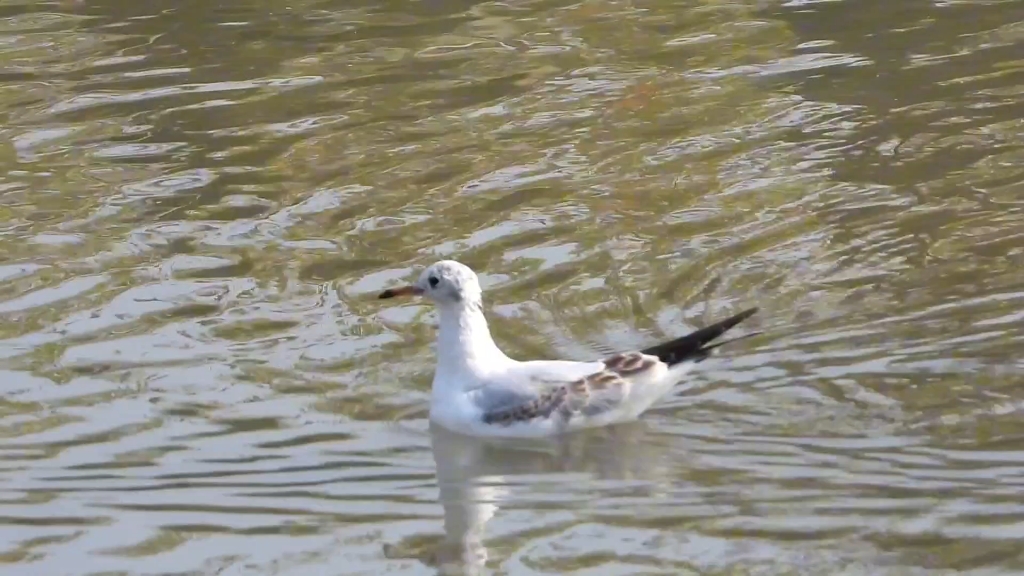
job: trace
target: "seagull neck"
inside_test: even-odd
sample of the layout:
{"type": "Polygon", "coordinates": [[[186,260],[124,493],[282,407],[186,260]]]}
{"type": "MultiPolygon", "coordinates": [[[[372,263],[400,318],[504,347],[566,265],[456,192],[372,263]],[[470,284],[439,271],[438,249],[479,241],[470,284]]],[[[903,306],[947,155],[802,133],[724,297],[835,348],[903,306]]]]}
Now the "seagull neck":
{"type": "Polygon", "coordinates": [[[439,307],[438,363],[440,369],[450,370],[461,373],[479,374],[509,360],[493,341],[482,307],[482,303],[478,301],[464,301],[456,303],[446,304],[439,307]]]}

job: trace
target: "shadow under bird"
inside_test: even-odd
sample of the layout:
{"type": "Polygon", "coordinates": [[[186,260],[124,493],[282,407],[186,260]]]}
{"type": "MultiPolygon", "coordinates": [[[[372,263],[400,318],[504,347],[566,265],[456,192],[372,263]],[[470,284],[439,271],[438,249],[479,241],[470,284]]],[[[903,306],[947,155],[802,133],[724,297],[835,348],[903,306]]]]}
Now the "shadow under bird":
{"type": "Polygon", "coordinates": [[[431,391],[430,420],[451,430],[474,436],[501,437],[545,437],[585,428],[634,420],[673,388],[695,365],[724,343],[714,341],[757,311],[755,307],[681,337],[641,350],[624,352],[591,362],[556,360],[517,361],[508,357],[494,342],[483,312],[482,290],[475,272],[457,261],[445,260],[429,266],[414,284],[381,292],[380,299],[420,295],[433,301],[439,311],[439,331],[437,341],[437,363],[431,391]]]}

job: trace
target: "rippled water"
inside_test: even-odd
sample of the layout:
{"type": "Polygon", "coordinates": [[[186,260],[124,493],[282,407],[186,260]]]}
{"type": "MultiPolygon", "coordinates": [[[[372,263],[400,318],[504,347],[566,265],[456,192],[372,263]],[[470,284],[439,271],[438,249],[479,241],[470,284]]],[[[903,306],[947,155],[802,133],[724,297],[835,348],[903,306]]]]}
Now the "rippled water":
{"type": "Polygon", "coordinates": [[[1024,1],[858,0],[724,3],[635,0],[476,2],[470,0],[233,2],[0,1],[0,438],[0,569],[5,575],[506,573],[511,574],[1004,574],[1024,572],[1024,143],[1024,1]],[[538,443],[489,445],[429,429],[425,416],[433,358],[433,314],[426,305],[379,302],[373,295],[444,256],[481,269],[496,339],[515,356],[595,357],[604,350],[648,344],[754,304],[762,311],[750,324],[766,334],[734,345],[638,423],[538,443]]]}

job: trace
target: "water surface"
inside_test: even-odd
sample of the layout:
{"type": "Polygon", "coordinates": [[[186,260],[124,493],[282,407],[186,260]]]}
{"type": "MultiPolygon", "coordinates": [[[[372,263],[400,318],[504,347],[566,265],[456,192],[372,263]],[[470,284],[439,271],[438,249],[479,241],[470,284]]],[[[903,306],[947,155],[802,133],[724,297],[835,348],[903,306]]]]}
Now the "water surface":
{"type": "Polygon", "coordinates": [[[476,2],[471,0],[234,2],[14,1],[0,1],[0,561],[9,575],[306,574],[1010,574],[1024,571],[1024,362],[1024,3],[1020,1],[679,2],[634,0],[476,2]],[[762,310],[748,325],[766,334],[734,345],[638,422],[547,443],[492,446],[433,430],[426,424],[435,316],[423,302],[380,302],[374,296],[440,258],[456,258],[480,270],[496,340],[515,357],[593,358],[608,350],[651,344],[756,304],[762,310]]]}

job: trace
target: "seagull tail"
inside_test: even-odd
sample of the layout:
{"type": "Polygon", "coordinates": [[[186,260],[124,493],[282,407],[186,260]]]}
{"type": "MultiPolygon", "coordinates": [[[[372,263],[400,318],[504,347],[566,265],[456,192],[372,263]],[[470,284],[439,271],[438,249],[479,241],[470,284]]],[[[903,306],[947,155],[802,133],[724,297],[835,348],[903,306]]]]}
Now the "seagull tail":
{"type": "Polygon", "coordinates": [[[671,366],[688,361],[699,362],[709,357],[712,351],[722,345],[761,334],[757,332],[728,340],[712,343],[716,339],[732,328],[758,311],[755,307],[676,339],[641,350],[644,354],[657,356],[661,361],[671,366]]]}

